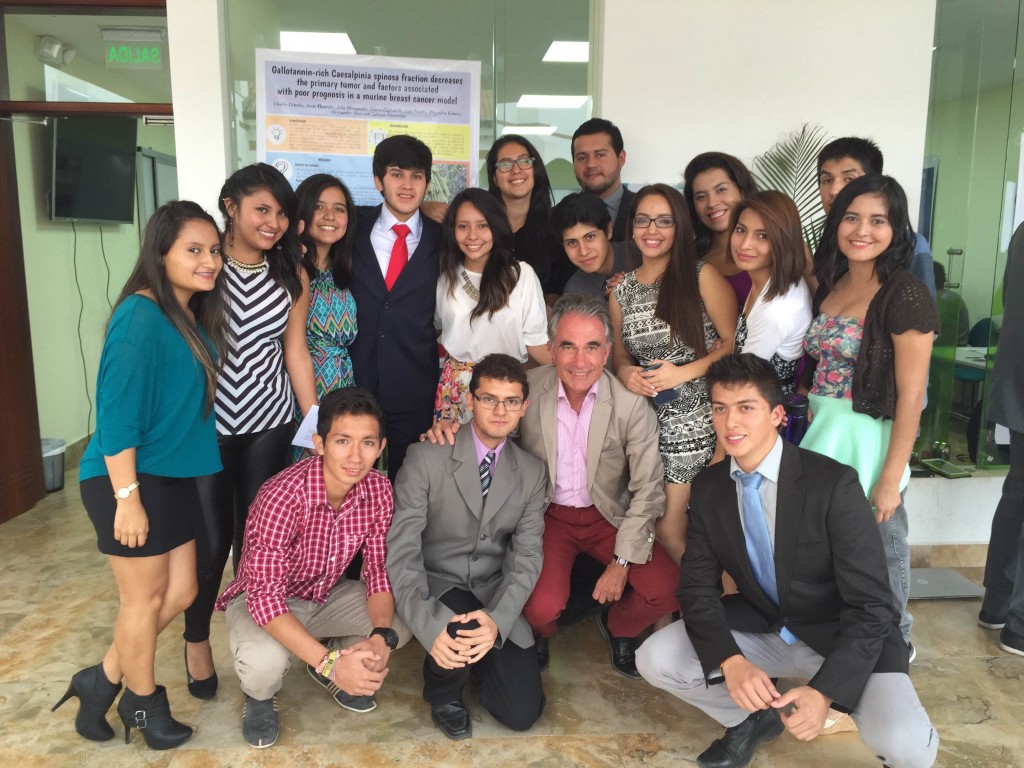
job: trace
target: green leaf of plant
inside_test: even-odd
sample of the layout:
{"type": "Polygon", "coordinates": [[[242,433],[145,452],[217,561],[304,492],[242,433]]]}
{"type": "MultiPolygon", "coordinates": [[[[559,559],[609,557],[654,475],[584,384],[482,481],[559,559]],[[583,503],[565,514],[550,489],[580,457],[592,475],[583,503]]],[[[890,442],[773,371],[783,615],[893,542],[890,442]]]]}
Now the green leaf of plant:
{"type": "Polygon", "coordinates": [[[821,228],[820,221],[824,216],[820,206],[817,178],[817,155],[830,139],[823,126],[804,124],[800,129],[786,136],[765,152],[754,158],[752,170],[761,189],[773,189],[785,193],[794,200],[802,222],[805,239],[812,250],[816,247],[821,228]]]}

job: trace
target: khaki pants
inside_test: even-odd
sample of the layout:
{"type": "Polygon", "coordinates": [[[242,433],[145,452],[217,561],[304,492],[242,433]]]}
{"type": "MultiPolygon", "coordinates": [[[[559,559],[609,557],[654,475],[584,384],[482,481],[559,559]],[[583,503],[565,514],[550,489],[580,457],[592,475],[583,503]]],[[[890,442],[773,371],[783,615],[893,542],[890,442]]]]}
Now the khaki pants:
{"type": "MultiPolygon", "coordinates": [[[[280,689],[285,675],[291,667],[292,654],[252,619],[246,605],[246,593],[243,592],[231,600],[226,609],[229,642],[234,658],[234,666],[243,692],[257,700],[265,700],[274,696],[280,689]]],[[[367,610],[365,582],[346,579],[342,577],[334,586],[326,603],[322,605],[297,599],[286,599],[289,610],[313,636],[325,640],[325,645],[340,649],[351,645],[369,636],[373,628],[367,610]]],[[[396,614],[392,625],[399,637],[399,648],[410,639],[411,633],[396,614]]]]}

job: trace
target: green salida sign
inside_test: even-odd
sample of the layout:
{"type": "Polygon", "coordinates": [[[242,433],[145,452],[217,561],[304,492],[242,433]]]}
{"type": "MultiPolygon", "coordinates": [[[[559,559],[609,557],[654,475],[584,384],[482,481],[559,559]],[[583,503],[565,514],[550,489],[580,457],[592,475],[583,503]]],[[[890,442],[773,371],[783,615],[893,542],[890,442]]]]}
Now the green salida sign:
{"type": "Polygon", "coordinates": [[[154,44],[109,43],[105,44],[105,59],[107,68],[128,69],[162,69],[164,60],[162,46],[154,44]]]}

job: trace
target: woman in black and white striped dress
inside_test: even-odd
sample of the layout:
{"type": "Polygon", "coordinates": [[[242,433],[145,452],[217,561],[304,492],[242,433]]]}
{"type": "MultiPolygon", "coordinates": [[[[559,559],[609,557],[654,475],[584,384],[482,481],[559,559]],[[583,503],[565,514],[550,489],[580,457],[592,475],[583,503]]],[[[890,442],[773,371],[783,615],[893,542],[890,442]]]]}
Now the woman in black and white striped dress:
{"type": "Polygon", "coordinates": [[[226,220],[224,257],[232,346],[219,375],[215,403],[216,423],[223,471],[198,480],[204,523],[197,532],[198,597],[186,613],[185,658],[189,692],[198,698],[211,698],[218,688],[209,641],[210,619],[229,551],[233,548],[236,569],[240,557],[247,511],[263,482],[285,467],[294,430],[293,403],[296,399],[304,415],[316,401],[313,368],[305,337],[309,295],[308,277],[300,265],[300,248],[292,223],[297,221],[297,198],[284,176],[270,165],[259,163],[241,169],[228,178],[220,193],[219,207],[226,220]]]}

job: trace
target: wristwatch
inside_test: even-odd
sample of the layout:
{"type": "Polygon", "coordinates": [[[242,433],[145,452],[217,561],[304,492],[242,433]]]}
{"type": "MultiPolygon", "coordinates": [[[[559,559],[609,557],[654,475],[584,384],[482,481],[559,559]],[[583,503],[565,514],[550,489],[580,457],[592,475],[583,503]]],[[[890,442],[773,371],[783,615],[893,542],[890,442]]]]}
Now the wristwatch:
{"type": "Polygon", "coordinates": [[[396,631],[389,627],[375,627],[370,634],[370,636],[379,635],[383,638],[385,643],[390,650],[394,650],[398,647],[399,639],[396,631]]]}
{"type": "Polygon", "coordinates": [[[620,557],[613,555],[614,559],[613,562],[621,567],[626,568],[630,566],[630,561],[620,557]]]}
{"type": "Polygon", "coordinates": [[[118,489],[115,493],[115,498],[120,500],[127,499],[131,494],[134,491],[140,486],[140,482],[137,479],[136,481],[127,486],[118,489]]]}

